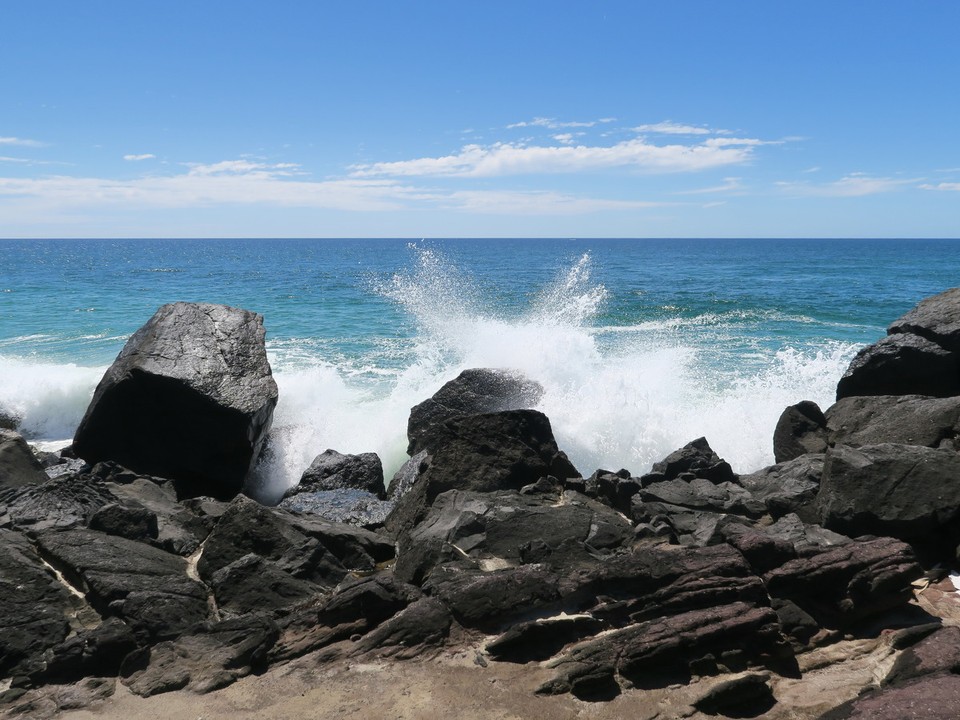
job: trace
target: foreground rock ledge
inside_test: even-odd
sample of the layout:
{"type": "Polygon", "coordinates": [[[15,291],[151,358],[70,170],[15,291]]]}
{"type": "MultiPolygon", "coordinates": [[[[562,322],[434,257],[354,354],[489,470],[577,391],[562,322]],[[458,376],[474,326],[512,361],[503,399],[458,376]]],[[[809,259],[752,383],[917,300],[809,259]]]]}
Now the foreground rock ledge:
{"type": "Polygon", "coordinates": [[[129,340],[101,381],[74,438],[74,452],[89,463],[112,460],[138,472],[177,480],[184,496],[211,495],[227,499],[240,491],[247,476],[260,455],[279,394],[265,353],[263,320],[260,314],[220,305],[179,302],[162,306],[129,340]]]}

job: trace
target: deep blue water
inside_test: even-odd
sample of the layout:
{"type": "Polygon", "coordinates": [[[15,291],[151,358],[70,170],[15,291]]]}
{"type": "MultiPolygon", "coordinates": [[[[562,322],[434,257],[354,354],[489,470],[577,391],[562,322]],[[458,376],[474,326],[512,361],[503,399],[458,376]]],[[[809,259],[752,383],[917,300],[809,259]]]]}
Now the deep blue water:
{"type": "Polygon", "coordinates": [[[179,300],[218,302],[247,308],[264,314],[271,360],[282,392],[275,427],[289,439],[264,473],[289,483],[302,463],[327,447],[352,452],[376,449],[390,467],[401,461],[406,411],[465,366],[482,364],[515,367],[537,377],[548,388],[543,407],[552,420],[560,442],[581,465],[625,466],[636,470],[702,433],[742,471],[768,461],[771,427],[783,406],[807,397],[828,405],[836,382],[856,348],[879,338],[888,324],[923,298],[959,283],[960,240],[431,240],[273,240],[0,240],[0,403],[24,416],[24,429],[38,439],[63,440],[70,436],[100,375],[132,333],[163,303],[179,300]]]}

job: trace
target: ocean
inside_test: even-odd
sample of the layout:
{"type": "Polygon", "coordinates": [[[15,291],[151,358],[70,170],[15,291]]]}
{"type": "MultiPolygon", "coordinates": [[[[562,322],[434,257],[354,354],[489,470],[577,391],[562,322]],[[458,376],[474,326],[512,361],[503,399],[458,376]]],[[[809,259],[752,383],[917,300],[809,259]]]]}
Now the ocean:
{"type": "Polygon", "coordinates": [[[460,239],[456,240],[348,239],[175,240],[0,240],[0,406],[22,417],[22,432],[40,447],[55,448],[68,443],[101,376],[127,339],[162,304],[178,300],[222,303],[257,311],[265,317],[268,354],[280,391],[268,454],[257,469],[257,488],[266,497],[294,484],[315,455],[330,447],[344,453],[378,452],[389,476],[405,459],[408,410],[468,367],[505,367],[522,371],[546,388],[539,408],[550,417],[559,445],[584,475],[600,467],[640,474],[671,451],[702,435],[740,473],[772,464],[772,432],[783,408],[806,398],[829,407],[838,380],[857,349],[882,337],[888,324],[922,299],[960,282],[960,240],[798,240],[460,239]]]}

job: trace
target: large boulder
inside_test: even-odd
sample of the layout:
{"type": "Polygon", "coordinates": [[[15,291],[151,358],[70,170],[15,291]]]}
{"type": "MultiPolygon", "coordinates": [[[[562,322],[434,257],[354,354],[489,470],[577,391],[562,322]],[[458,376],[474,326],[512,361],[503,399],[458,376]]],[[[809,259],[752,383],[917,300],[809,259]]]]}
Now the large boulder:
{"type": "Polygon", "coordinates": [[[736,481],[736,476],[727,462],[719,457],[703,436],[675,451],[662,460],[654,464],[650,476],[662,476],[658,479],[672,480],[689,473],[689,478],[695,477],[709,480],[715,483],[736,481]]]}
{"type": "Polygon", "coordinates": [[[41,465],[23,438],[17,433],[12,430],[0,428],[0,488],[11,487],[16,487],[44,482],[48,478],[41,465]]]}
{"type": "Polygon", "coordinates": [[[926,545],[955,547],[960,525],[960,455],[952,450],[888,443],[856,448],[839,445],[829,450],[826,455],[817,506],[823,526],[852,537],[860,535],[884,535],[926,545]]]}
{"type": "Polygon", "coordinates": [[[837,390],[837,400],[852,396],[875,395],[899,395],[912,394],[944,397],[960,394],[960,359],[955,352],[946,349],[934,342],[918,335],[907,333],[899,333],[887,337],[859,351],[838,383],[837,390]]]}
{"type": "Polygon", "coordinates": [[[896,443],[934,447],[955,447],[956,438],[960,433],[960,397],[938,398],[914,395],[892,396],[883,395],[842,398],[826,412],[829,443],[857,446],[885,443],[896,443]]]}
{"type": "Polygon", "coordinates": [[[423,450],[434,448],[433,438],[435,430],[451,419],[466,415],[497,412],[507,410],[532,408],[539,400],[543,393],[543,386],[514,371],[480,368],[464,370],[457,378],[448,382],[429,399],[412,408],[408,423],[408,454],[413,455],[423,450]]]}
{"type": "Polygon", "coordinates": [[[289,497],[300,493],[346,489],[359,489],[383,498],[385,492],[383,470],[380,458],[374,453],[363,453],[355,455],[345,454],[329,449],[316,457],[302,476],[298,485],[290,488],[283,497],[289,497]]]}
{"type": "Polygon", "coordinates": [[[164,304],[150,320],[131,337],[101,381],[74,437],[74,453],[91,463],[112,459],[138,472],[175,479],[183,496],[206,494],[228,499],[240,491],[246,478],[258,458],[271,423],[278,392],[266,357],[262,316],[251,312],[219,305],[184,303],[164,304]]]}
{"type": "Polygon", "coordinates": [[[891,334],[911,333],[926,338],[951,351],[960,351],[960,288],[953,288],[925,299],[915,307],[889,326],[888,331],[891,334]]]}
{"type": "Polygon", "coordinates": [[[818,405],[811,401],[801,401],[800,403],[787,407],[781,415],[774,430],[773,444],[775,463],[783,463],[808,453],[823,453],[827,446],[826,418],[818,405]]]}
{"type": "Polygon", "coordinates": [[[739,479],[741,485],[749,491],[753,497],[764,504],[767,510],[775,519],[790,513],[797,513],[804,521],[813,522],[818,518],[813,507],[819,488],[822,472],[824,455],[820,453],[807,453],[789,461],[776,464],[747,475],[741,475],[739,479]]]}

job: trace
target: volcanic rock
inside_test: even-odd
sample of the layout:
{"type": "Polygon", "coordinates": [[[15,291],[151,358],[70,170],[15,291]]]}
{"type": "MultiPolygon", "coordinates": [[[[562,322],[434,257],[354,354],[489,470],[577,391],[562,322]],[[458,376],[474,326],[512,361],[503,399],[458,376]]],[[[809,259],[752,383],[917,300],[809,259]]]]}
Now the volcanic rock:
{"type": "Polygon", "coordinates": [[[72,476],[68,475],[37,484],[5,489],[0,489],[0,520],[18,528],[38,531],[55,528],[65,528],[86,525],[95,512],[104,506],[116,503],[117,499],[98,478],[87,476],[72,476]]]}
{"type": "Polygon", "coordinates": [[[960,352],[960,288],[953,288],[925,299],[915,307],[888,327],[888,333],[893,334],[911,333],[928,339],[951,351],[960,352]]]}
{"type": "Polygon", "coordinates": [[[266,357],[262,316],[243,310],[210,304],[176,303],[162,306],[152,318],[131,337],[101,381],[73,440],[76,454],[91,463],[112,459],[140,473],[176,479],[182,496],[208,494],[227,499],[239,492],[261,451],[277,400],[277,389],[266,357]]]}
{"type": "Polygon", "coordinates": [[[774,430],[773,445],[775,462],[779,464],[796,458],[808,453],[823,453],[827,446],[827,421],[818,405],[811,401],[801,401],[800,403],[790,406],[783,411],[774,430]]]}
{"type": "Polygon", "coordinates": [[[898,333],[887,337],[859,351],[837,385],[837,399],[853,396],[892,395],[923,395],[946,397],[960,394],[960,359],[957,354],[926,338],[908,333],[898,333]]]}
{"type": "Polygon", "coordinates": [[[538,402],[543,393],[543,386],[514,371],[481,368],[464,370],[457,378],[448,382],[429,399],[412,408],[408,423],[408,454],[412,456],[421,451],[435,449],[434,432],[447,421],[461,416],[531,408],[538,402]]]}
{"type": "Polygon", "coordinates": [[[692,473],[695,477],[709,480],[718,483],[727,481],[736,482],[736,476],[728,463],[720,458],[712,449],[705,438],[701,437],[689,443],[652,466],[652,473],[662,474],[664,480],[674,480],[684,473],[692,473]]]}
{"type": "Polygon", "coordinates": [[[41,465],[24,439],[17,433],[11,430],[0,429],[0,489],[41,483],[48,479],[41,465]]]}
{"type": "Polygon", "coordinates": [[[824,454],[807,453],[791,460],[739,477],[739,483],[750,492],[754,499],[763,503],[766,509],[775,519],[790,513],[796,513],[809,523],[818,519],[814,505],[819,488],[823,467],[824,454]]]}
{"type": "Polygon", "coordinates": [[[914,395],[890,396],[881,395],[869,397],[848,397],[840,400],[826,412],[830,443],[856,446],[894,443],[958,449],[956,439],[960,430],[960,397],[938,398],[914,395]]]}
{"type": "Polygon", "coordinates": [[[314,459],[309,468],[304,472],[298,485],[290,489],[284,494],[285,498],[305,492],[327,491],[345,489],[359,489],[375,495],[380,499],[385,498],[383,469],[380,459],[375,453],[364,453],[356,455],[345,455],[333,450],[329,449],[314,459]]]}

